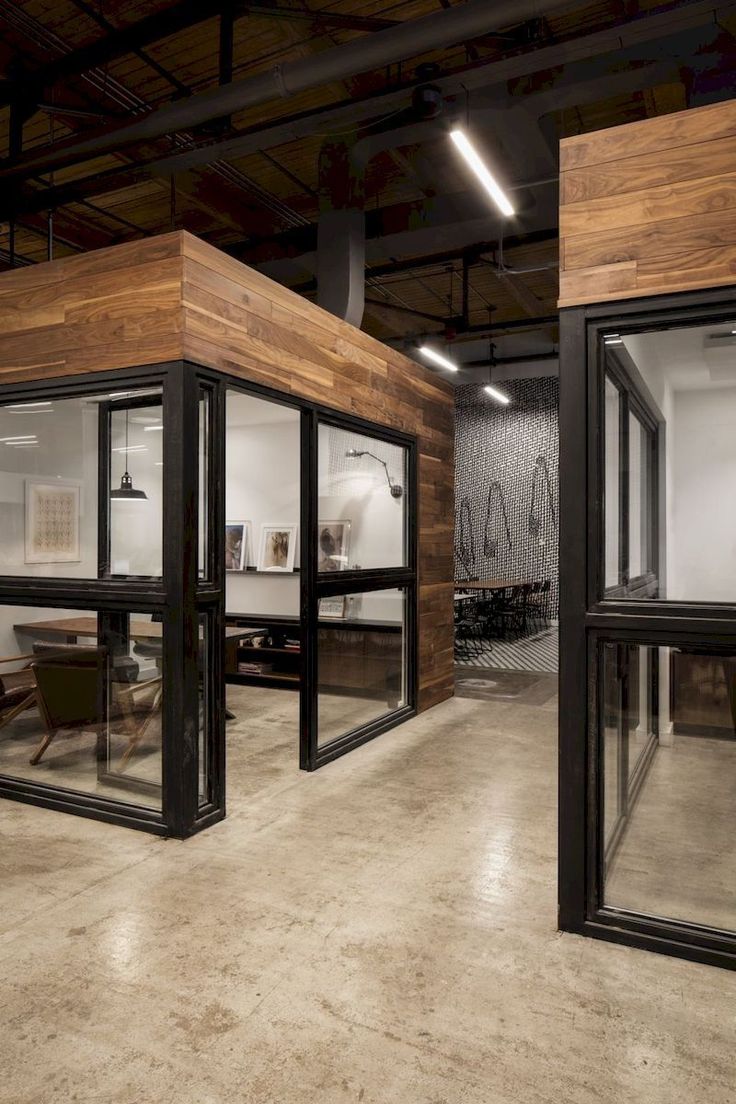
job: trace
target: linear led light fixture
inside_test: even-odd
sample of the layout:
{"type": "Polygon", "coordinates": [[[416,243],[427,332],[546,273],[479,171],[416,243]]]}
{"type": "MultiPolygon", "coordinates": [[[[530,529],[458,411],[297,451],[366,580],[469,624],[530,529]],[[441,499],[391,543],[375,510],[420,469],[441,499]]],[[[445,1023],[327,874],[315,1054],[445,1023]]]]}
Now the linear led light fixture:
{"type": "Polygon", "coordinates": [[[30,434],[28,435],[12,436],[10,437],[0,438],[0,443],[10,444],[20,442],[28,442],[37,440],[37,434],[30,434]]]}
{"type": "Polygon", "coordinates": [[[623,340],[619,333],[612,333],[610,334],[604,335],[604,345],[617,346],[623,344],[623,340]]]}
{"type": "Polygon", "coordinates": [[[450,132],[450,136],[456,147],[500,211],[508,218],[516,214],[510,201],[463,130],[456,128],[450,132]]]}
{"type": "Polygon", "coordinates": [[[144,427],[144,432],[160,431],[164,428],[162,424],[156,425],[149,425],[144,427]]]}
{"type": "Polygon", "coordinates": [[[489,384],[484,387],[485,392],[491,397],[504,405],[508,405],[510,402],[510,397],[492,385],[489,384]]]}
{"type": "Polygon", "coordinates": [[[418,349],[419,353],[427,359],[447,370],[455,372],[459,371],[459,366],[428,345],[421,345],[418,349]]]}
{"type": "Polygon", "coordinates": [[[50,408],[52,404],[51,401],[35,401],[31,402],[27,402],[7,405],[6,409],[16,411],[22,411],[34,409],[40,410],[50,408]]]}
{"type": "Polygon", "coordinates": [[[110,452],[117,453],[131,453],[135,452],[148,451],[147,446],[140,445],[128,446],[124,446],[112,448],[110,452]]]}

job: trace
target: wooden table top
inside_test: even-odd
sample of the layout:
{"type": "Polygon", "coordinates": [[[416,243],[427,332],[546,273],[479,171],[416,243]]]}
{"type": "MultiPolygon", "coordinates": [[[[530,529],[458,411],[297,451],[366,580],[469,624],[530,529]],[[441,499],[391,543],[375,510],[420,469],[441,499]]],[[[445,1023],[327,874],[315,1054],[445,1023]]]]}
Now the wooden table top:
{"type": "MultiPolygon", "coordinates": [[[[21,633],[31,635],[41,633],[47,636],[82,637],[97,637],[97,617],[76,617],[16,624],[14,630],[21,633]]],[[[162,638],[163,626],[162,622],[152,622],[134,620],[130,621],[130,638],[134,640],[158,640],[162,638]]],[[[229,626],[224,629],[226,638],[242,637],[259,633],[264,630],[229,626]]]]}
{"type": "Polygon", "coordinates": [[[467,590],[479,591],[500,589],[508,587],[517,587],[525,585],[530,585],[531,581],[523,579],[487,579],[483,580],[472,580],[455,583],[458,591],[467,590]]]}

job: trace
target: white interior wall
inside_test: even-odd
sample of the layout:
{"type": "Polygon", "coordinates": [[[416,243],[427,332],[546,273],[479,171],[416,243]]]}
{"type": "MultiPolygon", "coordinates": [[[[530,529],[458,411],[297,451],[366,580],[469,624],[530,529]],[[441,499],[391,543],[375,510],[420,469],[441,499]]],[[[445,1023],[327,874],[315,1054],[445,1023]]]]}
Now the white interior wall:
{"type": "Polygon", "coordinates": [[[701,391],[677,391],[674,396],[674,445],[672,453],[673,502],[668,532],[669,545],[675,550],[676,567],[668,592],[669,599],[705,601],[736,601],[736,511],[733,506],[736,483],[736,388],[714,388],[701,391]]]}
{"type": "MultiPolygon", "coordinates": [[[[300,524],[300,420],[298,411],[235,391],[227,395],[226,466],[226,520],[251,522],[251,540],[247,555],[248,566],[256,567],[263,523],[300,524]]],[[[369,449],[387,461],[391,479],[404,487],[403,451],[393,446],[325,426],[319,434],[319,521],[350,521],[349,564],[364,567],[400,565],[403,554],[403,499],[392,499],[383,467],[370,457],[346,458],[348,448],[369,449]]],[[[228,572],[226,583],[227,613],[299,616],[299,576],[278,573],[228,572]]],[[[401,620],[401,596],[382,592],[349,598],[345,616],[356,619],[401,620]]],[[[299,543],[294,565],[299,566],[299,543]]]]}
{"type": "MultiPolygon", "coordinates": [[[[33,447],[19,447],[2,440],[0,449],[0,573],[33,578],[97,578],[98,566],[98,403],[90,398],[55,401],[48,406],[14,410],[10,407],[0,407],[0,438],[36,436],[33,447]],[[74,562],[33,564],[25,561],[26,493],[29,479],[52,484],[76,483],[80,488],[79,523],[80,559],[74,562]]],[[[112,504],[111,549],[114,570],[146,576],[161,574],[162,492],[162,432],[145,432],[145,425],[161,421],[161,406],[131,411],[128,443],[146,449],[128,456],[135,486],[147,492],[147,501],[112,504]]],[[[24,650],[30,642],[14,633],[13,624],[80,615],[80,611],[37,607],[4,607],[0,607],[0,654],[7,656],[24,650]]],[[[112,484],[118,485],[125,466],[124,453],[112,453],[112,484]]],[[[112,447],[124,445],[124,426],[118,414],[113,429],[112,447]]]]}

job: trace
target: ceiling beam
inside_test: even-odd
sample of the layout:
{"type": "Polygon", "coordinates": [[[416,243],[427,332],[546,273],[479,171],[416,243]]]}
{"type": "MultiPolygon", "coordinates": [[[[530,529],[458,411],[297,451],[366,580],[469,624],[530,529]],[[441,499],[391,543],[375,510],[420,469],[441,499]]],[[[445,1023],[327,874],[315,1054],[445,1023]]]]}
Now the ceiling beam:
{"type": "Polygon", "coordinates": [[[1,82],[0,87],[0,105],[6,105],[19,95],[25,98],[38,94],[60,82],[78,76],[91,69],[100,66],[214,18],[230,8],[237,19],[252,14],[271,18],[315,22],[324,27],[369,32],[388,29],[397,24],[394,20],[295,9],[270,0],[253,0],[234,3],[230,0],[210,0],[204,5],[201,0],[179,0],[179,2],[126,26],[114,28],[100,38],[24,75],[23,79],[1,82]]]}
{"type": "Polygon", "coordinates": [[[0,178],[17,181],[39,173],[81,163],[105,154],[116,152],[247,109],[377,69],[382,70],[389,64],[420,56],[424,53],[452,46],[491,30],[523,20],[542,11],[565,6],[565,0],[498,0],[490,6],[486,0],[468,0],[464,4],[405,21],[393,27],[341,43],[329,49],[286,61],[263,72],[174,101],[120,126],[21,154],[0,166],[0,178]]]}
{"type": "MultiPolygon", "coordinates": [[[[163,157],[154,155],[137,159],[131,165],[76,179],[69,184],[48,189],[42,198],[36,189],[25,188],[13,195],[11,189],[5,189],[3,208],[6,213],[42,210],[131,186],[153,175],[167,175],[210,163],[218,158],[239,158],[312,135],[316,132],[361,126],[371,119],[405,107],[411,92],[421,81],[412,78],[389,90],[344,100],[247,128],[238,134],[212,138],[192,148],[178,150],[163,157]]],[[[717,28],[720,20],[736,9],[736,0],[723,0],[714,11],[713,0],[687,0],[683,3],[668,3],[646,15],[568,40],[493,61],[486,60],[461,66],[433,80],[446,96],[465,96],[465,90],[506,86],[507,82],[567,64],[606,55],[619,58],[623,48],[646,51],[648,43],[706,26],[717,28]]],[[[43,152],[53,159],[53,150],[43,152]]]]}

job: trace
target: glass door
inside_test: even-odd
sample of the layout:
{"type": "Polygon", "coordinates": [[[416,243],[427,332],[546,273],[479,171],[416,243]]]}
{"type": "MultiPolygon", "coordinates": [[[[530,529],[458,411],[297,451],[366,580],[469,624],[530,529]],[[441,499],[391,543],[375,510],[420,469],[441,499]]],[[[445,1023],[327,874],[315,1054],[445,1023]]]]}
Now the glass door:
{"type": "Polygon", "coordinates": [[[302,681],[302,767],[311,770],[398,724],[414,712],[416,701],[416,490],[414,441],[404,435],[340,415],[305,414],[306,451],[311,479],[303,507],[304,561],[308,566],[301,589],[306,627],[305,676],[302,681]]]}

